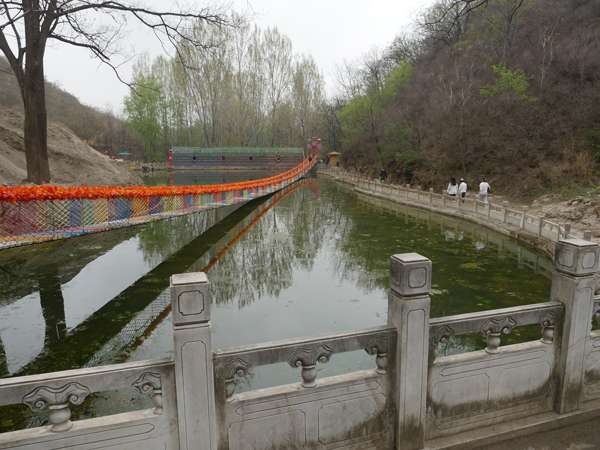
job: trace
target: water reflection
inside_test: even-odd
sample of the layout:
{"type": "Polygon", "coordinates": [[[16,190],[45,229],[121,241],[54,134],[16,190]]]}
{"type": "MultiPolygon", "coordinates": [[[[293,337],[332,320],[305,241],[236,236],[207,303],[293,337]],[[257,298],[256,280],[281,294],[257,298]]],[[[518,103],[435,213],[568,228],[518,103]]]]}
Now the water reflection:
{"type": "MultiPolygon", "coordinates": [[[[169,298],[164,293],[171,273],[208,270],[213,301],[212,320],[215,348],[219,348],[386,324],[390,256],[395,253],[418,252],[433,261],[432,317],[548,301],[552,263],[543,255],[478,226],[359,195],[328,180],[312,179],[257,209],[260,202],[232,214],[217,227],[209,228],[210,216],[192,215],[122,230],[31,247],[0,252],[0,265],[6,265],[20,280],[3,271],[0,280],[0,374],[26,374],[116,362],[130,354],[130,359],[147,359],[167,356],[172,350],[172,329],[168,312],[169,298]]],[[[288,368],[256,368],[240,390],[297,381],[299,373],[288,368]]],[[[360,351],[355,355],[335,355],[318,376],[332,375],[374,366],[373,358],[360,351]]],[[[453,341],[454,348],[477,348],[477,341],[453,341]]],[[[513,332],[502,343],[514,343],[513,332]]]]}

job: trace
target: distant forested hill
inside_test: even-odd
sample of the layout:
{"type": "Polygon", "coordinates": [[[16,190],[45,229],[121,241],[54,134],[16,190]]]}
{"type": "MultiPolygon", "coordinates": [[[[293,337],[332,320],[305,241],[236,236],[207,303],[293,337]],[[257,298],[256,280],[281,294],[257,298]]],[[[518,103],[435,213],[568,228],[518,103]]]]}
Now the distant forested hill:
{"type": "Polygon", "coordinates": [[[489,0],[485,2],[438,0],[417,17],[412,28],[403,32],[386,48],[372,51],[361,59],[340,69],[338,79],[338,94],[325,105],[324,126],[329,148],[341,151],[346,165],[374,172],[383,165],[396,179],[445,189],[450,176],[465,177],[472,187],[485,175],[501,190],[514,194],[573,186],[591,185],[598,181],[600,157],[600,0],[489,0]],[[468,7],[478,3],[484,5],[473,9],[468,7]]]}
{"type": "MultiPolygon", "coordinates": [[[[52,82],[46,82],[47,110],[48,116],[63,123],[73,131],[80,138],[102,152],[106,150],[111,154],[116,154],[122,151],[134,152],[137,148],[130,133],[120,119],[116,117],[114,112],[110,111],[102,112],[83,104],[74,96],[52,82]]],[[[23,105],[18,85],[8,62],[4,57],[0,57],[0,105],[9,108],[22,111],[23,105]]]]}

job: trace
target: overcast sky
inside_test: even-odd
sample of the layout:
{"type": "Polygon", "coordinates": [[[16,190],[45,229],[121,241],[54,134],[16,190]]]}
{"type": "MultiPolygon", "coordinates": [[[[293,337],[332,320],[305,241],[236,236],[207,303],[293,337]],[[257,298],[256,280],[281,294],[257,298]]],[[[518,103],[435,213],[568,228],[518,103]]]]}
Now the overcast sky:
{"type": "MultiPolygon", "coordinates": [[[[260,27],[275,26],[292,40],[294,53],[311,54],[324,74],[329,91],[332,83],[331,75],[336,64],[340,64],[345,60],[355,60],[374,46],[382,48],[391,42],[394,37],[410,23],[412,15],[425,5],[429,4],[431,0],[368,0],[233,0],[233,8],[239,11],[247,10],[250,5],[257,14],[254,20],[260,27]]],[[[121,109],[123,99],[128,93],[128,88],[120,83],[112,70],[99,64],[87,51],[62,44],[55,45],[47,50],[45,58],[45,73],[48,80],[59,83],[62,88],[76,96],[81,102],[99,108],[112,107],[115,111],[121,109]]],[[[131,34],[129,43],[134,46],[136,55],[147,50],[154,57],[162,52],[160,44],[145,30],[141,29],[131,34]]],[[[121,76],[129,82],[133,62],[120,68],[121,76]]],[[[161,11],[168,4],[168,0],[149,0],[161,11]]]]}

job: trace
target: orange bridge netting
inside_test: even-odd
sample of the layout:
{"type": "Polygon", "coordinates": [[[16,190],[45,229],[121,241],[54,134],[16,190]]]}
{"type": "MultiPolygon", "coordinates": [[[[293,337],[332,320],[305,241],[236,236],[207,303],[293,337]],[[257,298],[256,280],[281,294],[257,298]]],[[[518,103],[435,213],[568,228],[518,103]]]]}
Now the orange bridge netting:
{"type": "Polygon", "coordinates": [[[293,183],[304,176],[316,163],[317,157],[309,157],[296,167],[279,175],[259,180],[219,185],[189,186],[174,187],[170,186],[102,187],[61,187],[49,185],[35,186],[0,187],[0,249],[54,240],[130,226],[182,215],[189,214],[251,200],[277,191],[293,183]]]}

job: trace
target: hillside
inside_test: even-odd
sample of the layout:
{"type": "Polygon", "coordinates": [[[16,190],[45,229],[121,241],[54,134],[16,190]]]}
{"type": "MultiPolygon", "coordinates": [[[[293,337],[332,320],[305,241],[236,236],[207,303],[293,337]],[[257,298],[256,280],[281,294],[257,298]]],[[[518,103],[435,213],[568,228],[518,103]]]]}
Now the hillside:
{"type": "Polygon", "coordinates": [[[341,151],[344,166],[374,174],[384,165],[392,181],[430,187],[438,191],[446,188],[451,176],[464,179],[471,185],[477,185],[485,175],[497,192],[530,198],[568,188],[573,189],[594,187],[600,174],[600,3],[596,0],[534,0],[516,1],[490,0],[471,10],[456,0],[436,0],[417,17],[412,28],[404,30],[386,49],[372,52],[341,70],[339,96],[330,100],[324,117],[326,128],[323,142],[331,149],[341,151]]]}
{"type": "MultiPolygon", "coordinates": [[[[85,143],[63,124],[53,119],[48,119],[48,152],[52,184],[79,186],[83,185],[92,186],[103,186],[108,185],[123,186],[144,184],[140,177],[132,171],[126,163],[113,161],[85,143]]],[[[0,106],[0,186],[12,186],[24,184],[27,176],[26,169],[23,134],[23,113],[0,106]]]]}
{"type": "MultiPolygon", "coordinates": [[[[58,84],[46,81],[46,105],[48,117],[60,121],[76,134],[80,139],[85,140],[96,149],[102,152],[108,151],[110,155],[116,155],[121,152],[126,151],[135,155],[137,159],[143,159],[135,138],[115,112],[107,108],[100,111],[81,103],[78,98],[61,88],[58,84]]],[[[0,105],[16,111],[23,112],[23,105],[18,85],[8,62],[4,57],[0,55],[0,105]]]]}

